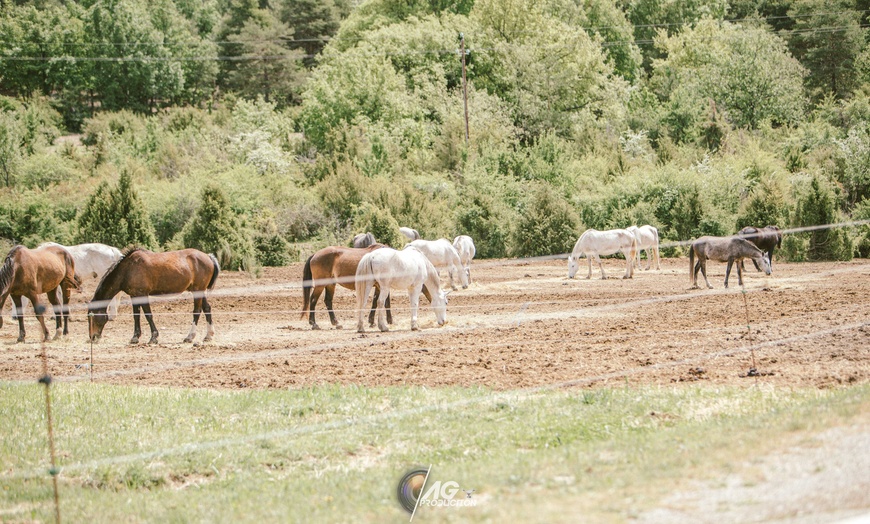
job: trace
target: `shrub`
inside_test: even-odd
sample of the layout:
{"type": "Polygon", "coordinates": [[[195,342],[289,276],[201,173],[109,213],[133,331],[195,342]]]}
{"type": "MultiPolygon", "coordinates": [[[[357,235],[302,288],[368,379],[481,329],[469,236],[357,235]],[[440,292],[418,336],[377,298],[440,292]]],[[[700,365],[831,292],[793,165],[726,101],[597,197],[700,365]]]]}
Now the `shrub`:
{"type": "Polygon", "coordinates": [[[254,238],[254,245],[258,262],[264,266],[271,267],[276,267],[288,265],[291,261],[289,243],[277,233],[268,234],[264,233],[258,233],[254,238]]]}
{"type": "Polygon", "coordinates": [[[579,220],[576,213],[566,200],[557,194],[548,186],[542,186],[533,192],[523,207],[518,221],[512,233],[513,254],[520,257],[539,256],[558,254],[569,252],[579,233],[579,220]]]}
{"type": "Polygon", "coordinates": [[[457,217],[457,224],[460,234],[465,234],[470,236],[474,239],[477,258],[502,258],[507,256],[508,228],[506,218],[500,211],[498,206],[484,194],[478,194],[471,197],[469,201],[464,203],[457,217]]]}
{"type": "MultiPolygon", "coordinates": [[[[870,223],[854,227],[855,235],[853,243],[854,247],[854,254],[859,257],[864,258],[870,258],[870,223]]],[[[870,198],[861,201],[854,209],[852,217],[855,220],[870,220],[870,198]]]]}
{"type": "Polygon", "coordinates": [[[354,232],[359,233],[371,232],[378,242],[400,249],[404,242],[404,237],[400,236],[399,225],[388,209],[379,208],[370,203],[366,202],[356,208],[353,220],[354,232]]]}

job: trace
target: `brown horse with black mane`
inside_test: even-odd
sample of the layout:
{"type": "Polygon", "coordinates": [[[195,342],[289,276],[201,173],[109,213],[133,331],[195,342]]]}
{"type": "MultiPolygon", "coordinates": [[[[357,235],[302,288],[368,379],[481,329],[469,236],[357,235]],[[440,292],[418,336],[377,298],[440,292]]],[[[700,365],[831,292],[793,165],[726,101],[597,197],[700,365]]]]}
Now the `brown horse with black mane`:
{"type": "MultiPolygon", "coordinates": [[[[350,290],[355,290],[355,278],[358,265],[363,256],[372,251],[386,246],[382,244],[376,243],[368,247],[362,248],[350,248],[338,246],[331,246],[319,250],[306,261],[303,271],[303,308],[301,316],[309,315],[309,323],[313,329],[320,329],[315,320],[315,308],[321,294],[325,290],[325,302],[329,313],[331,324],[340,329],[333,308],[332,304],[336,283],[350,290]]],[[[369,318],[369,324],[373,325],[376,308],[380,290],[376,285],[369,318]]],[[[388,296],[385,306],[388,323],[393,323],[388,296]]],[[[423,293],[431,301],[431,296],[424,285],[423,293]]]]}
{"type": "MultiPolygon", "coordinates": [[[[18,342],[24,342],[25,336],[22,302],[22,297],[29,299],[33,305],[37,317],[42,327],[45,342],[49,340],[49,333],[44,320],[44,306],[39,305],[38,296],[45,292],[54,309],[56,324],[55,339],[61,335],[61,322],[63,322],[62,335],[68,335],[68,306],[71,289],[81,290],[81,280],[75,273],[74,261],[68,251],[58,246],[47,246],[32,250],[18,244],[10,250],[0,270],[0,311],[5,303],[7,297],[11,295],[19,325],[19,333],[18,342]],[[56,293],[59,287],[62,293],[56,293]]],[[[0,327],[2,327],[2,316],[0,316],[0,327]]]]}
{"type": "Polygon", "coordinates": [[[175,294],[192,291],[194,304],[192,327],[184,342],[193,342],[200,313],[204,311],[208,326],[205,341],[209,341],[214,333],[211,309],[205,292],[213,289],[221,268],[215,255],[192,249],[156,253],[137,247],[129,247],[122,251],[122,256],[106,273],[99,283],[89,307],[89,337],[93,342],[98,340],[108,319],[107,306],[113,297],[123,291],[132,298],[134,322],[134,334],[130,344],[137,344],[141,335],[140,314],[141,308],[151,329],[150,345],[158,342],[158,331],[154,323],[148,296],[175,294]]]}

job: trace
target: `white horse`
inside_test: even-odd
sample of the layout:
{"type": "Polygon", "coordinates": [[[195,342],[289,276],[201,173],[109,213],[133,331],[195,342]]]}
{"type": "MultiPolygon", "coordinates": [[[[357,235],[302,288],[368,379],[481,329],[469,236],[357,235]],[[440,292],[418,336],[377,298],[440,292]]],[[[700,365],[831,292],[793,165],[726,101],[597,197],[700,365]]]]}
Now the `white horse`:
{"type": "Polygon", "coordinates": [[[407,227],[400,227],[399,229],[402,235],[406,237],[410,241],[419,240],[421,237],[418,231],[414,229],[407,227]]]}
{"type": "Polygon", "coordinates": [[[460,260],[463,267],[469,284],[471,283],[470,270],[470,264],[476,253],[475,246],[471,237],[466,235],[456,236],[453,242],[453,246],[459,254],[460,260]]]}
{"type": "Polygon", "coordinates": [[[626,260],[626,271],[623,278],[633,278],[633,261],[636,255],[637,241],[632,233],[624,229],[619,229],[603,231],[598,231],[594,229],[589,229],[580,236],[574,247],[572,253],[568,258],[568,264],[569,268],[568,277],[573,279],[578,269],[580,256],[585,255],[589,263],[589,271],[586,278],[591,278],[592,270],[592,258],[597,262],[601,271],[601,279],[607,279],[599,255],[608,255],[622,252],[626,260]]]}
{"type": "Polygon", "coordinates": [[[657,228],[650,225],[644,225],[639,227],[635,226],[629,226],[627,230],[633,233],[637,242],[636,266],[640,269],[641,251],[645,249],[648,262],[646,270],[650,269],[654,260],[656,270],[660,270],[659,238],[657,228]]]}
{"type": "MultiPolygon", "coordinates": [[[[99,243],[88,243],[70,246],[66,246],[52,242],[40,244],[40,247],[52,245],[61,247],[67,250],[74,260],[76,274],[85,282],[89,280],[99,280],[121,257],[121,252],[117,248],[99,243]]],[[[116,318],[120,296],[115,296],[109,304],[107,312],[109,320],[116,318]]]]}
{"type": "Polygon", "coordinates": [[[449,276],[450,285],[453,291],[457,289],[454,283],[454,273],[458,273],[458,276],[463,289],[467,288],[468,284],[468,275],[464,269],[458,252],[448,240],[443,238],[434,241],[424,240],[416,240],[408,244],[422,252],[437,269],[439,272],[443,267],[447,269],[449,276]]]}
{"type": "Polygon", "coordinates": [[[355,281],[359,315],[357,331],[365,332],[364,325],[368,295],[376,282],[380,289],[377,306],[379,331],[389,331],[388,325],[385,321],[385,303],[393,288],[408,289],[411,309],[411,330],[418,330],[418,314],[419,300],[424,284],[432,297],[431,306],[436,316],[437,325],[442,326],[446,321],[447,292],[441,291],[439,273],[425,255],[415,248],[407,247],[401,251],[386,247],[375,250],[363,256],[357,268],[355,281]]]}

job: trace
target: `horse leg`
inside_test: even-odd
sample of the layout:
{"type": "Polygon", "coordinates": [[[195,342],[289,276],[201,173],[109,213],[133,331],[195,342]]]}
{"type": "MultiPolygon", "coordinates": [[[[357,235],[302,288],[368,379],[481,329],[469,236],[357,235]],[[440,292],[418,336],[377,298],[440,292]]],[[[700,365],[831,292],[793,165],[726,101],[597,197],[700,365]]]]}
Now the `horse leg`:
{"type": "Polygon", "coordinates": [[[211,311],[211,307],[208,301],[207,297],[203,296],[203,303],[202,308],[206,318],[207,324],[207,332],[203,342],[209,342],[212,338],[214,334],[214,328],[211,311]]]}
{"type": "Polygon", "coordinates": [[[58,295],[60,287],[47,293],[47,297],[52,306],[55,318],[56,330],[53,340],[60,338],[62,334],[62,319],[63,315],[62,306],[60,303],[58,295]]]}
{"type": "MultiPolygon", "coordinates": [[[[46,326],[44,317],[45,315],[45,309],[39,302],[37,294],[33,294],[26,297],[31,301],[35,313],[43,331],[44,341],[49,341],[50,339],[48,330],[46,326]]],[[[19,341],[24,342],[23,314],[19,317],[20,323],[20,336],[19,341]]]]}
{"type": "Polygon", "coordinates": [[[335,284],[325,286],[325,303],[327,307],[330,318],[331,324],[337,329],[341,329],[341,327],[338,323],[334,312],[333,305],[333,299],[335,288],[335,284]]]}
{"type": "Polygon", "coordinates": [[[632,278],[633,276],[634,257],[635,253],[628,253],[622,252],[625,256],[626,262],[627,263],[626,272],[622,279],[632,278]]]}
{"type": "Polygon", "coordinates": [[[695,262],[694,268],[690,267],[690,271],[692,271],[692,284],[693,284],[691,289],[698,289],[697,280],[697,276],[699,271],[701,267],[701,262],[700,257],[696,263],[695,262]]]}
{"type": "Polygon", "coordinates": [[[588,264],[588,271],[586,279],[591,279],[592,269],[592,257],[588,254],[586,254],[586,256],[588,264]]]}
{"type": "Polygon", "coordinates": [[[709,281],[706,274],[706,265],[707,259],[705,258],[699,258],[699,261],[701,272],[704,277],[706,285],[708,289],[712,289],[713,287],[709,282],[709,281]]]}
{"type": "Polygon", "coordinates": [[[390,299],[390,295],[388,294],[386,298],[385,304],[387,321],[388,324],[393,324],[393,320],[391,310],[390,299]]]}
{"type": "Polygon", "coordinates": [[[389,327],[385,321],[385,303],[388,296],[389,298],[390,290],[388,289],[379,296],[377,307],[378,313],[378,327],[380,331],[384,332],[389,331],[389,327]]]}
{"type": "Polygon", "coordinates": [[[320,296],[324,289],[324,286],[317,286],[312,289],[312,292],[309,303],[309,323],[314,330],[320,329],[315,320],[315,307],[318,300],[320,296]]]}
{"type": "Polygon", "coordinates": [[[71,292],[69,288],[62,290],[61,295],[62,302],[63,324],[63,335],[65,336],[69,334],[68,325],[70,313],[70,309],[69,307],[71,292]]]}
{"type": "MultiPolygon", "coordinates": [[[[740,286],[743,286],[742,273],[742,268],[738,266],[737,270],[738,274],[738,282],[740,286]]],[[[755,262],[754,259],[753,262],[755,262]]]]}
{"type": "MultiPolygon", "coordinates": [[[[734,258],[729,258],[727,262],[726,272],[724,286],[726,288],[728,288],[728,282],[730,273],[732,269],[732,266],[734,262],[734,258]]],[[[741,272],[739,262],[743,262],[741,258],[738,262],[737,267],[738,274],[742,273],[741,272]]],[[[742,284],[742,281],[739,283],[742,284]]]]}
{"type": "Polygon", "coordinates": [[[134,345],[139,343],[139,339],[141,335],[141,329],[140,314],[141,306],[138,302],[138,298],[133,298],[133,308],[134,328],[134,332],[133,336],[130,341],[130,344],[134,345]]]}
{"type": "Polygon", "coordinates": [[[418,312],[420,291],[416,289],[416,286],[412,286],[408,288],[410,302],[411,314],[411,330],[415,331],[419,330],[418,323],[418,312]]]}
{"type": "Polygon", "coordinates": [[[645,270],[650,270],[652,267],[652,255],[651,248],[646,248],[645,251],[647,258],[647,265],[645,270]]]}
{"type": "Polygon", "coordinates": [[[377,309],[378,300],[380,295],[380,289],[379,285],[374,287],[374,292],[370,311],[368,321],[369,319],[369,327],[374,327],[375,323],[375,316],[377,309]]]}
{"type": "Polygon", "coordinates": [[[142,305],[142,309],[145,317],[148,322],[151,330],[151,337],[148,343],[151,344],[158,344],[158,336],[159,334],[153,319],[149,301],[147,296],[146,296],[142,305]]]}
{"type": "Polygon", "coordinates": [[[25,335],[24,324],[23,318],[24,314],[22,302],[22,297],[13,295],[12,294],[13,310],[14,317],[18,320],[19,324],[19,337],[17,341],[20,343],[23,343],[25,339],[25,335]]]}
{"type": "Polygon", "coordinates": [[[601,279],[603,280],[607,278],[603,267],[603,263],[599,255],[596,253],[594,256],[595,260],[598,264],[601,272],[601,279]]]}
{"type": "Polygon", "coordinates": [[[193,301],[194,306],[193,313],[193,321],[189,332],[187,336],[183,341],[185,343],[189,343],[193,341],[195,337],[197,325],[198,323],[202,308],[202,297],[197,297],[195,293],[193,301]]]}

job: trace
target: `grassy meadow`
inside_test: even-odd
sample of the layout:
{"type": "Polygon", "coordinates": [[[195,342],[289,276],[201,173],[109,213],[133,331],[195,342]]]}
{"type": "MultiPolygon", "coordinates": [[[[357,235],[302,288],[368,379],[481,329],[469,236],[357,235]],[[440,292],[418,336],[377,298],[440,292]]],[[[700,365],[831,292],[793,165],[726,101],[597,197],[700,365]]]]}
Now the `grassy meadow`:
{"type": "MultiPolygon", "coordinates": [[[[495,392],[487,389],[401,387],[387,388],[325,386],[282,391],[225,391],[56,383],[52,389],[62,519],[68,522],[404,522],[409,518],[395,498],[396,483],[410,467],[432,465],[432,479],[456,481],[462,489],[475,489],[476,508],[420,508],[414,521],[510,521],[569,522],[582,515],[585,521],[618,522],[636,516],[690,481],[717,478],[738,469],[743,461],[786,447],[825,429],[870,415],[870,384],[830,390],[753,387],[655,387],[626,385],[610,389],[495,392]]],[[[5,423],[0,448],[1,521],[52,521],[53,513],[43,390],[38,384],[4,383],[0,386],[0,416],[5,423]]]]}

